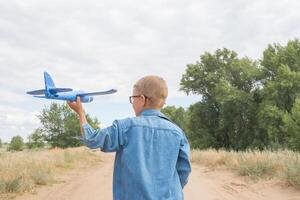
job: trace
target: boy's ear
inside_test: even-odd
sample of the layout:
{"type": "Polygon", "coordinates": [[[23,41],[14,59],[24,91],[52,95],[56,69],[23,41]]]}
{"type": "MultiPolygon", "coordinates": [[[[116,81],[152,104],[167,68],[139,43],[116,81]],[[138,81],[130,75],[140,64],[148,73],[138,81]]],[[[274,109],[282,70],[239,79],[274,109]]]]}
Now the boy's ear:
{"type": "Polygon", "coordinates": [[[143,95],[141,95],[143,102],[144,100],[144,105],[143,106],[147,105],[146,104],[146,102],[147,98],[143,95]]]}

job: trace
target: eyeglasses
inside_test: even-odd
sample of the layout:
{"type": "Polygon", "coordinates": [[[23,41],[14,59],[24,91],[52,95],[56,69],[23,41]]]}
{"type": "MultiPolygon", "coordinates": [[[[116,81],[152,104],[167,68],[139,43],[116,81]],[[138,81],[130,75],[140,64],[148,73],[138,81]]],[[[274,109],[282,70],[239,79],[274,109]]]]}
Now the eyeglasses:
{"type": "Polygon", "coordinates": [[[150,98],[144,95],[135,95],[133,96],[129,96],[129,101],[132,105],[133,100],[131,99],[143,96],[146,98],[144,99],[150,99],[150,98]]]}

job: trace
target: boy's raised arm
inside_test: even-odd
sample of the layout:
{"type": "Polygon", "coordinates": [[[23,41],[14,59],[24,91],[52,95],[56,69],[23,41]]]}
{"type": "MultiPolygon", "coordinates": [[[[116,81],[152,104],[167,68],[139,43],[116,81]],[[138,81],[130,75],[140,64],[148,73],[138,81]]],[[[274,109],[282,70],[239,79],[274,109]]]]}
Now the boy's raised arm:
{"type": "Polygon", "coordinates": [[[81,135],[84,136],[80,139],[85,143],[85,145],[92,149],[99,148],[103,151],[106,152],[111,152],[116,151],[125,143],[125,139],[120,129],[120,125],[118,121],[116,120],[114,121],[112,126],[106,127],[108,128],[94,130],[88,123],[85,114],[84,110],[80,101],[81,100],[78,96],[76,102],[68,102],[68,104],[72,110],[74,110],[79,116],[81,128],[81,135]]]}
{"type": "Polygon", "coordinates": [[[76,102],[67,101],[69,102],[67,102],[70,108],[76,112],[78,114],[80,122],[81,128],[81,134],[84,135],[84,133],[82,127],[83,125],[87,124],[87,120],[85,114],[85,112],[83,108],[82,104],[80,100],[80,97],[77,97],[76,102]]]}

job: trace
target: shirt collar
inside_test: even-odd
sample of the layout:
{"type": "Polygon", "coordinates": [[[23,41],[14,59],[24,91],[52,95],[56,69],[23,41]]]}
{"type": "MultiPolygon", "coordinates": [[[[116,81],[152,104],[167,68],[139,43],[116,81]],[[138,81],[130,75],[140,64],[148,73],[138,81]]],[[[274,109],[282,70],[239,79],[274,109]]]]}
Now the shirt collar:
{"type": "Polygon", "coordinates": [[[145,116],[156,116],[165,117],[165,115],[161,112],[159,110],[153,109],[146,109],[142,111],[140,115],[145,116]]]}
{"type": "Polygon", "coordinates": [[[167,117],[161,112],[159,110],[153,109],[145,109],[147,110],[143,110],[141,113],[141,116],[157,116],[164,119],[169,121],[173,123],[172,120],[171,120],[167,117]]]}

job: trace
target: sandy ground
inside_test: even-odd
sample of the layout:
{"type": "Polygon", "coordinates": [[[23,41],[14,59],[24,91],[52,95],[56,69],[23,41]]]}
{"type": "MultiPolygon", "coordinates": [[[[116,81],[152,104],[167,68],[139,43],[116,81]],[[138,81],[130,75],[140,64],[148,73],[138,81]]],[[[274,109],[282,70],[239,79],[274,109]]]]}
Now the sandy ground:
{"type": "MultiPolygon", "coordinates": [[[[238,176],[231,172],[224,170],[213,170],[197,165],[193,165],[192,173],[189,182],[184,190],[186,200],[270,200],[300,200],[300,191],[287,186],[269,181],[267,181],[256,183],[246,178],[238,176]]],[[[58,183],[48,186],[39,187],[35,194],[25,194],[15,199],[18,200],[112,200],[112,178],[114,154],[101,154],[103,161],[96,166],[83,170],[75,170],[69,173],[58,183]]]]}

